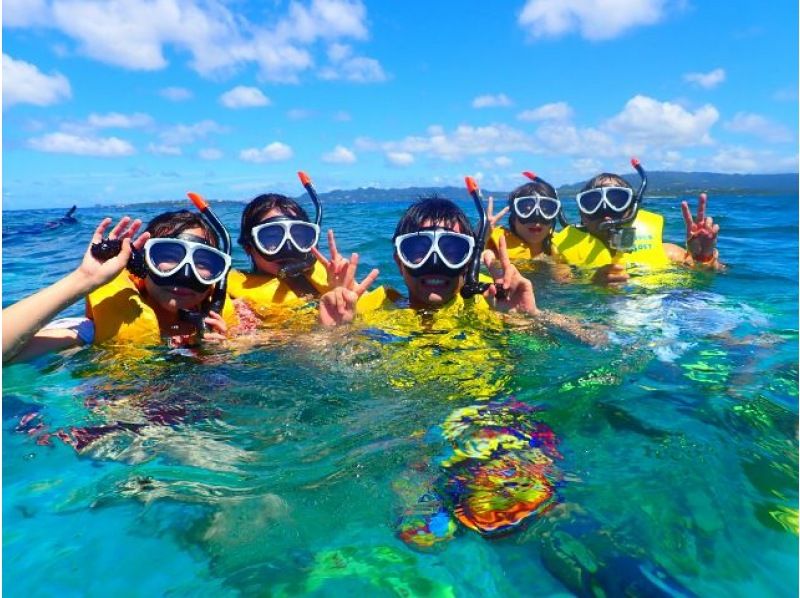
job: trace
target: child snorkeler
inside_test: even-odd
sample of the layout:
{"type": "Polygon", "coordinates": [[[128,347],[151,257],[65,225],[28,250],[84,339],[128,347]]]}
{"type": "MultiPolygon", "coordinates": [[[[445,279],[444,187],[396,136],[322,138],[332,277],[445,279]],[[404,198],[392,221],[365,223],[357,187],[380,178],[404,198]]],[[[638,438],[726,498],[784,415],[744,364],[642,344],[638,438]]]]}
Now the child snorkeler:
{"type": "Polygon", "coordinates": [[[108,217],[98,225],[81,264],[77,269],[49,287],[3,310],[3,362],[27,359],[44,353],[90,343],[116,342],[140,345],[155,344],[165,336],[173,347],[195,343],[200,333],[206,342],[223,342],[229,330],[238,320],[231,302],[215,296],[222,289],[230,264],[230,256],[219,248],[218,234],[204,218],[187,210],[162,213],[154,218],[138,238],[132,239],[143,223],[123,217],[104,240],[103,236],[111,221],[108,217]],[[86,299],[86,317],[61,320],[45,326],[58,312],[85,295],[86,299]],[[109,255],[103,255],[103,246],[115,246],[109,255]],[[136,273],[125,271],[126,265],[136,273]]]}
{"type": "Polygon", "coordinates": [[[723,270],[716,247],[719,226],[705,215],[707,195],[700,194],[697,217],[693,220],[687,202],[682,202],[682,211],[686,227],[686,250],[674,244],[662,242],[663,217],[640,208],[647,182],[646,174],[637,159],[633,159],[632,163],[642,180],[639,190],[635,191],[626,180],[615,174],[603,173],[591,179],[576,196],[577,206],[581,216],[581,225],[567,227],[555,235],[553,240],[561,259],[573,266],[594,269],[593,280],[601,284],[626,282],[631,276],[627,268],[640,266],[654,270],[677,263],[692,267],[696,266],[713,270],[723,270]]]}
{"type": "MultiPolygon", "coordinates": [[[[322,215],[322,207],[308,176],[301,172],[299,176],[315,205],[316,214],[315,222],[311,222],[307,212],[294,200],[281,194],[262,194],[250,201],[242,213],[239,243],[251,259],[252,271],[248,273],[232,271],[229,277],[229,292],[233,298],[244,301],[251,309],[263,317],[274,315],[274,307],[304,307],[310,299],[314,299],[343,283],[349,262],[338,251],[333,230],[328,230],[328,240],[331,256],[329,260],[317,249],[322,215]]],[[[359,259],[354,253],[351,260],[359,259]]]]}

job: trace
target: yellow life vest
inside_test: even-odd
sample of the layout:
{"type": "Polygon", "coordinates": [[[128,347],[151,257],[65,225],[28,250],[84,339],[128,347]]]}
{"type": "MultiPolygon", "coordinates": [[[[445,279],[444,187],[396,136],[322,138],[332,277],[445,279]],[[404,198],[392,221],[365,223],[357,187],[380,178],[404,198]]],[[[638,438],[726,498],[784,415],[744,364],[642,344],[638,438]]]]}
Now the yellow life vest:
{"type": "Polygon", "coordinates": [[[419,388],[423,393],[426,385],[431,385],[437,396],[450,399],[462,399],[466,397],[486,399],[496,396],[510,380],[513,364],[509,362],[504,346],[508,343],[504,330],[504,324],[481,295],[464,300],[460,295],[438,309],[430,310],[418,310],[397,306],[400,295],[395,289],[379,287],[360,298],[356,308],[361,326],[380,332],[376,346],[382,356],[377,362],[382,371],[378,373],[394,388],[419,388]]]}
{"type": "MultiPolygon", "coordinates": [[[[298,297],[286,282],[279,279],[275,276],[243,272],[232,270],[228,276],[228,291],[232,298],[244,300],[250,308],[262,318],[266,318],[272,315],[276,308],[295,308],[306,305],[308,301],[303,297],[298,297]]],[[[317,261],[308,279],[309,283],[320,294],[325,294],[329,289],[327,279],[327,272],[323,264],[317,261]]]]}
{"type": "MultiPolygon", "coordinates": [[[[161,339],[159,324],[155,312],[144,300],[131,275],[124,270],[113,280],[89,294],[86,298],[86,315],[94,321],[95,331],[94,343],[101,343],[111,340],[122,343],[136,343],[142,345],[154,345],[159,343],[161,339]]],[[[230,328],[239,322],[232,303],[229,299],[225,303],[222,316],[230,328]]]]}
{"type": "Polygon", "coordinates": [[[554,235],[553,242],[559,253],[568,264],[586,268],[596,268],[613,263],[622,263],[629,267],[637,267],[641,266],[652,269],[667,268],[671,263],[666,254],[662,244],[663,216],[640,209],[633,224],[636,230],[634,247],[632,251],[613,255],[602,241],[584,230],[569,226],[554,235]]]}
{"type": "MultiPolygon", "coordinates": [[[[529,261],[549,257],[548,254],[542,253],[534,256],[529,245],[522,239],[515,234],[512,229],[503,227],[497,227],[492,230],[487,246],[497,252],[500,237],[504,235],[509,258],[512,262],[529,261]]],[[[551,243],[551,255],[556,256],[556,248],[554,243],[551,243]]]]}

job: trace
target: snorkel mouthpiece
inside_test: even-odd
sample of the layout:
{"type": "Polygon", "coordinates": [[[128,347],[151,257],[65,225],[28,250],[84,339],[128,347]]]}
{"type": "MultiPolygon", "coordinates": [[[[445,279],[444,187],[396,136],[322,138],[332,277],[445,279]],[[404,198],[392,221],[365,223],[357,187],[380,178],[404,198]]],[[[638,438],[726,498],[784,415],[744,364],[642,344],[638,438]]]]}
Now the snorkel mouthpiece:
{"type": "MultiPolygon", "coordinates": [[[[294,259],[285,265],[281,266],[277,274],[278,279],[284,280],[296,277],[312,271],[316,262],[316,258],[309,250],[301,259],[294,259]]],[[[321,203],[309,175],[302,171],[298,171],[298,178],[306,190],[315,207],[315,222],[318,227],[321,227],[323,211],[321,203]]]]}
{"type": "Polygon", "coordinates": [[[634,198],[631,214],[626,217],[605,222],[600,225],[600,230],[608,231],[608,245],[613,250],[621,252],[630,252],[634,247],[636,236],[635,227],[627,226],[636,219],[648,183],[646,173],[637,157],[633,157],[630,162],[641,179],[640,185],[634,198]]]}

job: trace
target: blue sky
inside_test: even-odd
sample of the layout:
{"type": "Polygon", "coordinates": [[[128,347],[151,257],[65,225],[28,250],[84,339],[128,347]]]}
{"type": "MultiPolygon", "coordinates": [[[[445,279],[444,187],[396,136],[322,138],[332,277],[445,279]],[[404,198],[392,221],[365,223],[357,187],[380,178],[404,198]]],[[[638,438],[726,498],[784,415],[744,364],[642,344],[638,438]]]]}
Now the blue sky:
{"type": "Polygon", "coordinates": [[[320,190],[366,186],[461,185],[465,174],[477,176],[486,189],[509,189],[521,183],[520,170],[532,170],[555,184],[579,181],[601,171],[629,171],[628,158],[636,154],[647,168],[752,173],[798,171],[798,6],[796,0],[705,2],[694,0],[363,1],[357,0],[4,0],[3,5],[3,204],[6,209],[177,199],[191,188],[210,198],[245,200],[264,191],[298,194],[297,169],[308,170],[320,190]]]}

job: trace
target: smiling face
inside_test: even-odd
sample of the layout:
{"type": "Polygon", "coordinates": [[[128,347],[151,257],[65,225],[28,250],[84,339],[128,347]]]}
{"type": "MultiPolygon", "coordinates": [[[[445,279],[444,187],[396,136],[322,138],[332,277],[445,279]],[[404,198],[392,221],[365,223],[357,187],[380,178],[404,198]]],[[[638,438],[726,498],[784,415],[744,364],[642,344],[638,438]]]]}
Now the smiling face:
{"type": "MultiPolygon", "coordinates": [[[[260,253],[253,245],[248,245],[245,250],[252,260],[257,273],[267,275],[276,276],[281,268],[281,264],[268,258],[260,253]]],[[[277,207],[273,207],[260,218],[258,225],[269,219],[278,216],[285,216],[297,218],[297,214],[282,210],[277,207]]]]}
{"type": "MultiPolygon", "coordinates": [[[[454,276],[440,273],[423,275],[418,277],[412,276],[409,269],[402,264],[395,253],[394,258],[399,268],[408,289],[409,300],[413,307],[433,307],[442,305],[453,299],[459,292],[464,283],[465,268],[458,275],[454,276]]],[[[421,229],[429,229],[434,227],[459,233],[463,232],[458,222],[453,226],[449,226],[441,221],[426,220],[422,224],[421,229]]]]}
{"type": "MultiPolygon", "coordinates": [[[[198,292],[185,287],[175,286],[160,286],[154,283],[152,276],[146,276],[145,281],[145,288],[148,296],[155,306],[169,313],[176,313],[181,309],[191,310],[197,309],[210,295],[214,286],[209,286],[205,292],[198,292]]],[[[201,227],[187,229],[181,232],[201,237],[205,237],[207,233],[201,227]]]]}
{"type": "Polygon", "coordinates": [[[553,231],[553,225],[545,224],[538,222],[524,223],[515,218],[512,229],[515,235],[524,241],[528,245],[540,245],[553,231]]]}

